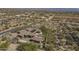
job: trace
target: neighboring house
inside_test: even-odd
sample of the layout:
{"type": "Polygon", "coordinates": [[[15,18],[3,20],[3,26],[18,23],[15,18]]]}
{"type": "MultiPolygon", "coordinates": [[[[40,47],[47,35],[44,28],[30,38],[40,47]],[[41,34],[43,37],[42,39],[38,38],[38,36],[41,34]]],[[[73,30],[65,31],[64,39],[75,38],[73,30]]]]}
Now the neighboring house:
{"type": "Polygon", "coordinates": [[[28,28],[24,29],[14,33],[11,33],[10,39],[11,37],[12,41],[12,42],[17,43],[17,41],[21,43],[31,42],[32,40],[32,42],[41,43],[43,40],[42,34],[41,30],[40,30],[36,28],[28,28]]]}

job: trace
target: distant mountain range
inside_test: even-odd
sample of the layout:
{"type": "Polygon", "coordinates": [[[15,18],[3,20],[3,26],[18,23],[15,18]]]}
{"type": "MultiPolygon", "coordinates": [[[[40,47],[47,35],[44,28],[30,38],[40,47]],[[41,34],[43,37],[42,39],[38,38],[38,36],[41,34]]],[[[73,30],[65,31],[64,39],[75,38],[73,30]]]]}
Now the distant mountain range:
{"type": "Polygon", "coordinates": [[[41,10],[45,11],[43,10],[47,11],[60,12],[79,12],[79,8],[34,8],[36,9],[32,8],[32,10],[41,10]]]}
{"type": "Polygon", "coordinates": [[[79,8],[54,8],[50,9],[50,8],[47,10],[52,11],[63,12],[79,12],[79,8]]]}
{"type": "Polygon", "coordinates": [[[0,8],[0,11],[6,11],[7,10],[12,11],[16,10],[17,11],[22,11],[31,10],[42,11],[46,11],[59,12],[79,12],[79,8],[0,8]]]}

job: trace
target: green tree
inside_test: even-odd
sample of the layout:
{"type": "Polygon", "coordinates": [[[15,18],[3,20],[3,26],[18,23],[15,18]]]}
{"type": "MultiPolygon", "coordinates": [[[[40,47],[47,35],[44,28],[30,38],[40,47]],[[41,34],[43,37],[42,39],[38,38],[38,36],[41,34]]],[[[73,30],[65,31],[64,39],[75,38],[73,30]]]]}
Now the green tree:
{"type": "Polygon", "coordinates": [[[46,26],[41,26],[41,28],[40,28],[43,34],[44,38],[43,45],[43,49],[48,50],[53,50],[54,45],[55,41],[54,32],[56,32],[51,29],[44,27],[46,26]]]}

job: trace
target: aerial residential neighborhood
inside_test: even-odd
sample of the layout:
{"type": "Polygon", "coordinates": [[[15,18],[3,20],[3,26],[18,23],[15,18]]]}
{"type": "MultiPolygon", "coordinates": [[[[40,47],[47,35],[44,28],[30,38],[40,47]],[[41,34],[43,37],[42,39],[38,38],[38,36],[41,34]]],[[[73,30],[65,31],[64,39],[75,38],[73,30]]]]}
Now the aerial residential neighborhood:
{"type": "Polygon", "coordinates": [[[10,9],[6,8],[1,8],[0,11],[0,51],[79,51],[79,13],[73,12],[56,12],[44,10],[42,10],[36,9],[38,10],[30,9],[19,9],[14,8],[10,9]]]}

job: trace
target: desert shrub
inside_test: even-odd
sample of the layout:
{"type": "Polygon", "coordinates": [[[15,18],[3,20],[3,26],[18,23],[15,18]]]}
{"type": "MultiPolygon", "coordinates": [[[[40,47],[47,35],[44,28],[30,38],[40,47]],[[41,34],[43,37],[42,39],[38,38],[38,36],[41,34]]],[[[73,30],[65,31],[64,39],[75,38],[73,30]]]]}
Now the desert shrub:
{"type": "Polygon", "coordinates": [[[36,44],[32,43],[24,43],[20,44],[17,48],[17,50],[22,51],[36,51],[38,47],[36,44]]]}
{"type": "Polygon", "coordinates": [[[0,50],[6,50],[8,48],[9,44],[9,42],[7,41],[4,43],[0,44],[0,50]]]}

